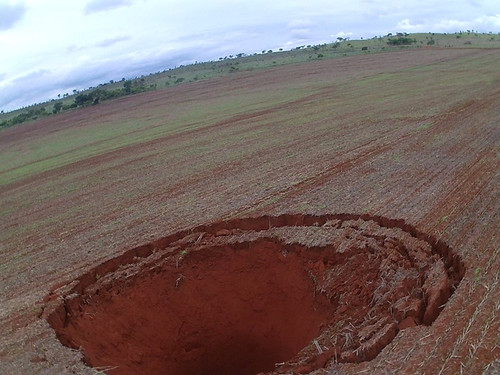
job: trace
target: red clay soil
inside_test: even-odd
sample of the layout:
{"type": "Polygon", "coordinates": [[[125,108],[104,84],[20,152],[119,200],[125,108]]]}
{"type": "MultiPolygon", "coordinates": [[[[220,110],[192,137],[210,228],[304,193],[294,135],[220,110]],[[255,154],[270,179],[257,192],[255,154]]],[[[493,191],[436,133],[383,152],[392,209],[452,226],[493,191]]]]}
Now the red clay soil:
{"type": "MultiPolygon", "coordinates": [[[[152,362],[144,343],[156,347],[172,345],[148,316],[168,307],[160,294],[193,304],[186,291],[211,293],[231,282],[241,289],[239,278],[253,278],[243,256],[255,261],[259,285],[264,291],[264,273],[287,270],[308,303],[295,308],[301,325],[311,321],[311,335],[295,335],[295,331],[265,341],[285,340],[286,353],[270,346],[255,348],[262,371],[349,374],[494,374],[500,366],[500,158],[500,98],[498,68],[500,50],[441,48],[374,54],[239,74],[118,99],[1,131],[0,144],[4,169],[0,178],[0,375],[48,374],[95,375],[98,369],[112,375],[106,366],[119,366],[116,371],[131,371],[152,362]],[[131,304],[154,328],[145,341],[126,336],[130,326],[115,327],[116,334],[110,338],[111,310],[126,302],[112,294],[119,291],[122,295],[137,293],[143,307],[131,304]],[[328,214],[334,212],[370,213],[356,227],[327,228],[326,220],[356,221],[360,218],[328,214]],[[417,261],[390,245],[392,237],[408,248],[430,249],[417,261]],[[191,266],[222,281],[205,285],[191,266]],[[164,288],[149,296],[149,281],[166,279],[164,288]],[[418,287],[408,293],[404,282],[392,284],[391,272],[418,287]],[[100,315],[102,329],[89,338],[78,327],[79,323],[95,333],[100,315]],[[210,252],[216,257],[211,265],[199,263],[210,252]],[[367,278],[365,283],[357,282],[347,269],[367,278]],[[298,350],[286,343],[299,338],[298,350]],[[105,337],[97,354],[95,346],[101,336],[105,337]],[[301,219],[288,213],[311,213],[301,219]],[[238,216],[260,218],[237,221],[238,216]],[[150,264],[158,258],[157,270],[150,264]],[[51,155],[50,145],[58,145],[51,155]]],[[[175,332],[182,353],[211,353],[214,344],[197,347],[175,332]]],[[[285,299],[278,300],[276,288],[265,289],[281,305],[293,298],[287,282],[271,277],[285,299]]],[[[198,295],[209,317],[220,303],[198,295]]],[[[263,335],[277,317],[268,311],[269,323],[254,322],[263,335]]],[[[224,290],[225,298],[239,301],[243,296],[233,289],[224,290]]],[[[220,315],[217,319],[237,325],[234,316],[220,315]]],[[[134,333],[141,334],[141,319],[133,319],[134,333]]],[[[265,307],[271,297],[251,296],[265,307]]],[[[219,337],[230,340],[222,326],[216,326],[219,337]]],[[[164,325],[174,317],[162,317],[164,325]]]]}
{"type": "Polygon", "coordinates": [[[463,263],[444,243],[418,232],[403,222],[365,215],[328,215],[320,216],[283,215],[276,217],[241,219],[204,226],[181,232],[134,249],[97,267],[67,286],[61,286],[47,297],[47,306],[44,313],[63,345],[82,349],[87,365],[108,369],[109,374],[205,374],[308,373],[331,363],[371,361],[403,329],[433,322],[463,276],[463,263]]]}

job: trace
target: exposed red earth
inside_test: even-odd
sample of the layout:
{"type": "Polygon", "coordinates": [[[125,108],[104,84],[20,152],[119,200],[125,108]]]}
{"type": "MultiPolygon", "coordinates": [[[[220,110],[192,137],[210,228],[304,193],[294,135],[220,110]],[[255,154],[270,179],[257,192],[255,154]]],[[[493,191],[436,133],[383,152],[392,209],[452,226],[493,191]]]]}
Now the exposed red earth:
{"type": "Polygon", "coordinates": [[[235,220],[204,226],[181,232],[134,249],[93,269],[68,286],[59,287],[63,292],[54,291],[48,296],[44,314],[64,345],[82,349],[87,364],[98,367],[110,366],[109,373],[124,374],[150,373],[183,374],[207,374],[306,373],[323,368],[329,363],[360,362],[373,359],[403,329],[433,322],[462,278],[464,270],[461,260],[442,242],[418,232],[404,222],[376,217],[343,214],[322,216],[286,215],[235,220]]]}
{"type": "Polygon", "coordinates": [[[120,99],[0,131],[1,160],[0,183],[0,374],[190,373],[433,374],[492,374],[499,369],[500,347],[500,224],[500,101],[499,50],[449,48],[394,52],[315,62],[241,74],[120,99]]]}

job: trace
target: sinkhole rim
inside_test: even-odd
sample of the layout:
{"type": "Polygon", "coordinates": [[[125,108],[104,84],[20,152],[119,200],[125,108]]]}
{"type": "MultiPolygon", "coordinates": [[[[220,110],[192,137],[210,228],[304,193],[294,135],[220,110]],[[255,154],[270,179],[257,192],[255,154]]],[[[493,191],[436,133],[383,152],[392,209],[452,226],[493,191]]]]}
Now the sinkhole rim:
{"type": "MultiPolygon", "coordinates": [[[[451,284],[450,296],[463,276],[466,268],[459,256],[443,241],[434,237],[421,232],[403,220],[388,219],[382,216],[346,214],[312,215],[294,214],[286,214],[278,216],[265,216],[250,218],[242,218],[209,224],[178,232],[145,245],[137,247],[127,251],[120,256],[98,265],[72,282],[59,284],[54,287],[44,300],[45,306],[42,317],[47,320],[60,339],[59,329],[68,324],[68,310],[71,300],[85,297],[85,291],[89,289],[105,275],[109,275],[118,270],[124,265],[130,265],[142,260],[146,259],[159,250],[164,249],[187,238],[186,246],[202,243],[204,236],[227,237],[234,233],[257,232],[267,231],[271,228],[298,227],[322,227],[328,222],[337,220],[342,223],[350,221],[360,220],[365,222],[372,221],[382,228],[399,229],[407,233],[414,238],[428,243],[432,250],[432,254],[437,255],[444,265],[451,284]]],[[[373,353],[365,353],[365,356],[347,356],[343,362],[357,362],[374,359],[373,353]]],[[[393,325],[380,334],[388,337],[395,336],[399,329],[393,325]]],[[[252,245],[255,241],[240,242],[236,247],[243,249],[252,245]]],[[[316,360],[318,368],[324,366],[329,359],[321,358],[316,360]]],[[[277,240],[273,238],[261,237],[261,240],[272,242],[277,240]]],[[[425,322],[431,324],[440,313],[440,307],[430,322],[425,322]]],[[[174,255],[178,256],[183,252],[182,246],[174,255]]],[[[308,246],[296,244],[296,246],[309,249],[308,246]]],[[[320,358],[322,353],[316,352],[315,356],[320,358]]],[[[280,246],[286,245],[278,241],[280,246]]],[[[386,345],[385,343],[376,354],[386,345]]]]}

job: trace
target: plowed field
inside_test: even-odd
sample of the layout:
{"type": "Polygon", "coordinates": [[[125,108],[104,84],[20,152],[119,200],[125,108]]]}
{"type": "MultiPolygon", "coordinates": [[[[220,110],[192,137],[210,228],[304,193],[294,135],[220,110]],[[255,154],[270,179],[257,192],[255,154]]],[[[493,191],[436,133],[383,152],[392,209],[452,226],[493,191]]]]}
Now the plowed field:
{"type": "Polygon", "coordinates": [[[157,373],[196,374],[312,373],[317,374],[414,374],[495,373],[500,370],[500,86],[500,49],[419,49],[312,62],[232,75],[123,98],[0,131],[0,374],[92,374],[101,371],[111,374],[157,373]]]}

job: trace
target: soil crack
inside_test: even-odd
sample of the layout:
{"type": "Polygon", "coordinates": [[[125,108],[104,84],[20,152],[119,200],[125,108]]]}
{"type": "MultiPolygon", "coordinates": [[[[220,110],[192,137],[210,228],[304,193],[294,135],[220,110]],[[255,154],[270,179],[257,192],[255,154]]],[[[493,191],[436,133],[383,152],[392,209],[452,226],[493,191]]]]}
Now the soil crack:
{"type": "Polygon", "coordinates": [[[160,373],[179,374],[208,374],[305,373],[334,363],[372,360],[401,330],[434,321],[464,274],[464,264],[445,243],[418,231],[403,221],[368,215],[333,214],[324,216],[304,215],[286,215],[239,219],[205,225],[179,232],[127,252],[94,268],[71,284],[54,290],[47,296],[43,317],[48,320],[62,344],[74,348],[81,348],[86,363],[94,367],[111,366],[110,374],[160,373]]]}

